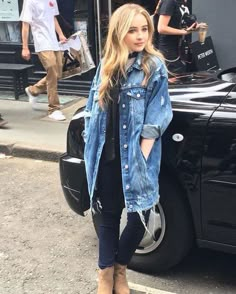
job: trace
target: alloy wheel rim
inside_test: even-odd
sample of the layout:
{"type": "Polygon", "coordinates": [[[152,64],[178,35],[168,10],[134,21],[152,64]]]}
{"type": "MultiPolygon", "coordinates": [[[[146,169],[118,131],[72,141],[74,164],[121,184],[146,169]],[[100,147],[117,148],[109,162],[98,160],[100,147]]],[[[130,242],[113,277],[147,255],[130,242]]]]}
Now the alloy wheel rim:
{"type": "Polygon", "coordinates": [[[135,253],[140,255],[147,254],[157,249],[160,245],[164,237],[166,229],[166,225],[164,212],[160,203],[158,203],[155,208],[155,213],[152,209],[150,216],[150,219],[148,225],[148,230],[149,232],[146,231],[142,240],[138,248],[135,252],[135,253]]]}

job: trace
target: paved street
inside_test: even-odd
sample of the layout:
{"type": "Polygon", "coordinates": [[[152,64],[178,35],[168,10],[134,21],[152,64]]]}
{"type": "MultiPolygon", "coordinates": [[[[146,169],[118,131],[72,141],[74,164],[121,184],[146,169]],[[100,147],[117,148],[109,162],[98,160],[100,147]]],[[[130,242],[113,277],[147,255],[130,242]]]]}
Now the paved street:
{"type": "MultiPolygon", "coordinates": [[[[90,215],[84,218],[78,216],[70,210],[65,201],[61,190],[57,163],[37,160],[18,158],[1,158],[0,163],[0,221],[1,225],[0,234],[0,294],[83,294],[96,293],[96,279],[97,241],[91,221],[90,215]]],[[[235,276],[236,256],[204,250],[195,250],[182,264],[164,274],[157,276],[147,275],[129,270],[128,273],[130,284],[133,289],[132,293],[167,294],[236,294],[236,281],[235,276]],[[146,288],[146,292],[140,291],[146,288]]]]}

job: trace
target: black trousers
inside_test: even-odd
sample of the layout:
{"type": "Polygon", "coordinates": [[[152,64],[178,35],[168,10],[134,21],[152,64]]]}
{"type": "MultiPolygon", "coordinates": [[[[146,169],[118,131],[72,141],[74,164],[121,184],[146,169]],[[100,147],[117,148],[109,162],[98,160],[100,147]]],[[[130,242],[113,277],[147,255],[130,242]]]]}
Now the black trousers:
{"type": "MultiPolygon", "coordinates": [[[[145,232],[145,227],[138,212],[131,213],[127,213],[127,223],[120,237],[120,222],[122,211],[125,206],[122,186],[121,169],[120,158],[116,157],[114,161],[106,162],[105,158],[102,154],[99,170],[98,179],[98,196],[100,199],[102,207],[101,212],[101,221],[99,229],[99,259],[98,264],[101,269],[114,265],[114,263],[118,263],[124,265],[128,264],[138,246],[142,239],[145,232]]],[[[146,224],[147,224],[151,210],[149,210],[142,212],[146,224]]]]}
{"type": "Polygon", "coordinates": [[[186,72],[187,68],[186,67],[186,63],[180,59],[180,53],[178,47],[169,48],[164,46],[160,46],[159,50],[161,51],[166,59],[166,63],[170,76],[172,72],[173,73],[177,74],[178,73],[182,73],[186,72]]]}

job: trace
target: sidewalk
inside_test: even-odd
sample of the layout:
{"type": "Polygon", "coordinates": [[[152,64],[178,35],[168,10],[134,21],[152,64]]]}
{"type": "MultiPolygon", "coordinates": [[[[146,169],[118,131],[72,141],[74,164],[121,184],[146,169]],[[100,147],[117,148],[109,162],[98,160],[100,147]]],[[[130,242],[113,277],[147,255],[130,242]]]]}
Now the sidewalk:
{"type": "Polygon", "coordinates": [[[26,101],[27,99],[23,97],[20,102],[13,99],[5,100],[0,99],[0,112],[5,120],[9,122],[2,128],[0,128],[0,153],[8,155],[45,160],[58,161],[59,156],[66,151],[66,138],[68,125],[75,111],[86,103],[86,98],[80,97],[74,97],[62,106],[62,110],[66,117],[66,121],[61,122],[53,121],[47,117],[47,104],[45,100],[44,103],[38,103],[37,110],[32,110],[31,105],[26,101]]]}

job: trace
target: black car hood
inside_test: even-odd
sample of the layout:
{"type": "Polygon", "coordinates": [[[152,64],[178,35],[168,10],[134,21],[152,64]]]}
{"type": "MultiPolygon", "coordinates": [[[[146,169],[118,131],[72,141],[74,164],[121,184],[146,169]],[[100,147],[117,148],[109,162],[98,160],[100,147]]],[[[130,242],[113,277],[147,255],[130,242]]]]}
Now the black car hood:
{"type": "Polygon", "coordinates": [[[219,105],[223,100],[235,86],[235,83],[222,80],[221,78],[221,74],[214,71],[214,72],[208,71],[210,72],[199,72],[182,75],[177,75],[173,78],[169,78],[169,93],[171,97],[172,102],[180,103],[201,104],[209,104],[213,105],[215,104],[219,105]]]}

